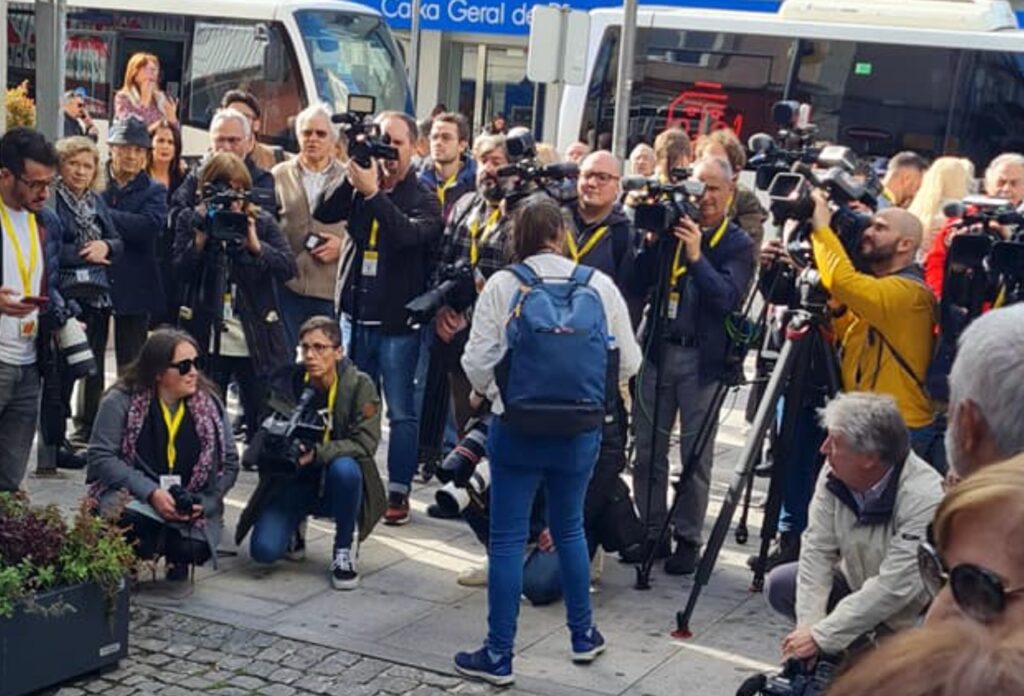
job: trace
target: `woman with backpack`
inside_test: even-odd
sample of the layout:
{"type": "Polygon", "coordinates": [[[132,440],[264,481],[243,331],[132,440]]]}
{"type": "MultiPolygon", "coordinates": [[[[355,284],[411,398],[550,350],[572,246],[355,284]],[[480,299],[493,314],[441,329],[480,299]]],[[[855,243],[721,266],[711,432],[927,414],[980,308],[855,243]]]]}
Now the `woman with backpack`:
{"type": "Polygon", "coordinates": [[[566,233],[561,208],[543,195],[522,201],[514,218],[511,236],[514,256],[518,263],[492,275],[476,303],[470,337],[461,361],[473,389],[471,400],[477,408],[488,402],[495,415],[487,438],[492,477],[488,585],[488,636],[482,648],[454,656],[458,672],[502,686],[513,682],[512,659],[530,509],[536,492],[543,483],[547,492],[548,523],[559,558],[574,663],[590,663],[605,649],[604,640],[593,623],[589,595],[589,558],[583,527],[583,500],[599,450],[608,366],[619,365],[612,377],[622,383],[636,373],[642,360],[625,301],[610,278],[564,257],[566,233]]]}

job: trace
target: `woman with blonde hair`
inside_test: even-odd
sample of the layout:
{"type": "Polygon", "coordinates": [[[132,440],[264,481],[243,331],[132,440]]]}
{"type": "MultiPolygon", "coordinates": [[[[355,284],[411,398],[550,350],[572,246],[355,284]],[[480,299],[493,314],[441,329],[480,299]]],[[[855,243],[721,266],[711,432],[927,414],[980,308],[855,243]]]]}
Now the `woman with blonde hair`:
{"type": "Polygon", "coordinates": [[[921,221],[924,233],[920,248],[922,256],[931,248],[935,237],[946,222],[946,217],[943,213],[943,206],[950,201],[960,201],[969,194],[975,170],[969,160],[953,157],[941,157],[934,162],[924,175],[921,186],[907,210],[921,221]]]}
{"type": "Polygon", "coordinates": [[[159,88],[159,74],[160,68],[159,59],[153,54],[140,52],[132,55],[127,64],[122,88],[115,94],[115,108],[114,119],[119,120],[130,117],[141,119],[147,128],[162,119],[177,124],[177,102],[164,94],[159,88]]]}

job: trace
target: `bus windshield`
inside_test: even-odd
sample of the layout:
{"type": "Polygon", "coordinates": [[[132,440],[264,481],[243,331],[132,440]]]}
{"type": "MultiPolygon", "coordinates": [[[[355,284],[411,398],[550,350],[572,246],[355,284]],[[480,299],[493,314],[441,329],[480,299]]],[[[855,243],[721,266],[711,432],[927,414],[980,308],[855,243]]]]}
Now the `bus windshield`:
{"type": "Polygon", "coordinates": [[[375,96],[377,111],[390,110],[411,111],[411,101],[404,68],[397,49],[382,18],[366,14],[322,10],[301,10],[295,12],[296,20],[310,59],[318,96],[337,111],[346,110],[349,94],[362,94],[375,96]]]}

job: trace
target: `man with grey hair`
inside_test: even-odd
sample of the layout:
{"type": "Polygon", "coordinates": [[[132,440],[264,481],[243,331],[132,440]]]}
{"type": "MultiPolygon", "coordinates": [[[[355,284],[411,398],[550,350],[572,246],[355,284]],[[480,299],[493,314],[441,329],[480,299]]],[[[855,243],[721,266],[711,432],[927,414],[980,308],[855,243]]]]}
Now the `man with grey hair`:
{"type": "Polygon", "coordinates": [[[771,608],[796,623],[796,628],[782,641],[782,653],[786,658],[809,659],[822,654],[839,654],[860,638],[882,631],[895,631],[912,625],[928,602],[917,567],[917,550],[943,494],[941,476],[911,451],[909,434],[893,397],[862,392],[839,394],[820,411],[821,424],[828,434],[820,450],[826,457],[811,504],[799,561],[778,566],[768,576],[764,591],[771,608]]]}
{"type": "MultiPolygon", "coordinates": [[[[706,186],[700,198],[698,219],[679,218],[668,241],[650,235],[636,261],[637,294],[646,294],[659,277],[658,266],[666,259],[671,263],[670,278],[659,294],[665,297],[664,320],[646,323],[650,348],[639,379],[634,420],[636,436],[635,497],[650,539],[654,537],[666,518],[667,506],[669,437],[678,413],[682,431],[680,454],[685,472],[676,493],[680,498],[673,520],[676,548],[665,564],[666,573],[680,575],[691,574],[696,570],[709,492],[713,447],[706,447],[695,465],[689,463],[691,450],[712,404],[717,383],[726,376],[725,356],[727,351],[726,317],[740,306],[753,271],[754,261],[751,238],[728,219],[728,208],[735,186],[730,165],[722,160],[700,160],[693,169],[693,177],[706,186]],[[658,423],[650,422],[657,411],[658,423]]],[[[657,557],[669,555],[667,548],[654,549],[657,557]]],[[[717,414],[712,414],[711,422],[717,425],[717,414]]],[[[708,442],[714,442],[714,427],[708,442]]]]}
{"type": "Polygon", "coordinates": [[[1009,200],[1014,207],[1020,207],[1024,201],[1024,155],[1016,153],[1002,153],[991,162],[986,170],[984,179],[986,192],[991,196],[1009,200]]]}
{"type": "Polygon", "coordinates": [[[956,476],[965,477],[982,467],[1005,459],[1024,451],[1024,428],[1021,423],[1021,406],[1024,402],[1024,305],[1017,304],[990,311],[970,324],[960,338],[958,351],[949,376],[950,392],[946,436],[946,451],[956,476]]]}
{"type": "Polygon", "coordinates": [[[331,120],[331,110],[323,103],[314,103],[299,113],[295,120],[295,131],[299,149],[298,157],[274,166],[275,195],[280,211],[281,228],[296,259],[297,275],[280,287],[278,293],[282,316],[290,345],[298,345],[298,328],[312,316],[335,316],[334,303],[339,261],[347,239],[344,221],[325,224],[313,218],[313,211],[322,192],[335,186],[344,178],[344,168],[336,159],[338,132],[331,120]]]}

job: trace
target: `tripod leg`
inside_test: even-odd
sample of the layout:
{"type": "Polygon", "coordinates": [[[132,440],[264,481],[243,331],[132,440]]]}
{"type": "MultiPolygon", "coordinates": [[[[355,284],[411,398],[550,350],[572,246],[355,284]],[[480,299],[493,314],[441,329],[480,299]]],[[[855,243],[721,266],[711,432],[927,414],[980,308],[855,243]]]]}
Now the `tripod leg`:
{"type": "Polygon", "coordinates": [[[777,365],[770,378],[755,417],[750,434],[741,453],[738,464],[712,531],[699,563],[685,609],[677,614],[677,627],[672,637],[687,638],[691,636],[689,622],[703,586],[707,584],[742,494],[760,454],[763,441],[775,417],[777,403],[799,359],[804,353],[802,346],[803,335],[789,337],[783,347],[777,365]]]}

